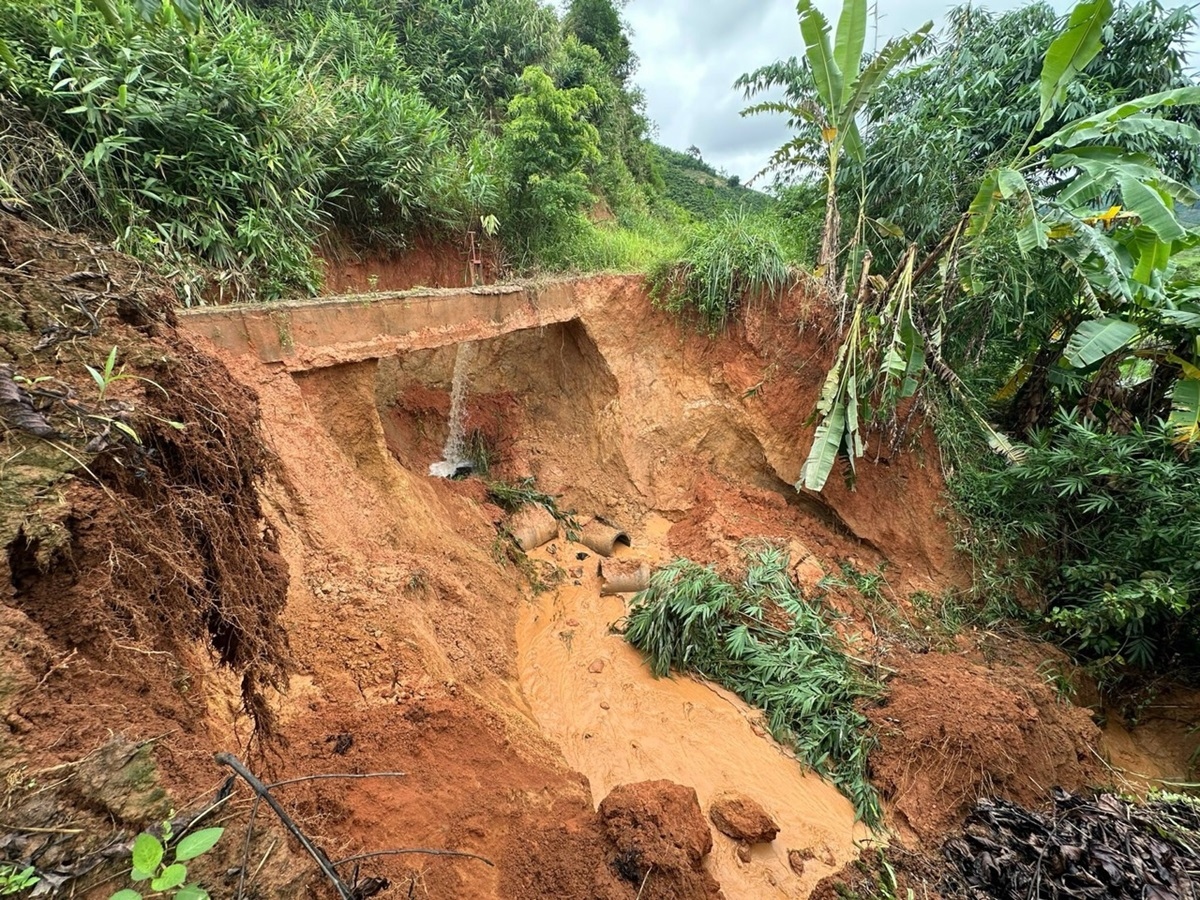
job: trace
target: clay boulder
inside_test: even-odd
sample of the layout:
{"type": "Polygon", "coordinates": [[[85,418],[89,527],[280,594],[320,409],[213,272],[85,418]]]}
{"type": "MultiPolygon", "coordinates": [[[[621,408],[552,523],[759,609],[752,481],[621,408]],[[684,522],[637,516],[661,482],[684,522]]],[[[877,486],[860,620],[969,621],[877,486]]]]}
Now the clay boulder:
{"type": "Polygon", "coordinates": [[[719,831],[733,839],[745,844],[768,843],[774,840],[779,831],[779,826],[757,801],[740,794],[725,794],[715,799],[710,806],[709,818],[719,831]]]}

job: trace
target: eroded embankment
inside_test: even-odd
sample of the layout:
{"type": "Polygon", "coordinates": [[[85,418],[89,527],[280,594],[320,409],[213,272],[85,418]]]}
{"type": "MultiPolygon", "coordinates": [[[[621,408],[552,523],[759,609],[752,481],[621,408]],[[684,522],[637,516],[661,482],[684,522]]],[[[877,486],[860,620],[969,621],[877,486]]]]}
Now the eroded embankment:
{"type": "MultiPolygon", "coordinates": [[[[856,853],[850,805],[758,733],[755,713],[721,691],[686,680],[656,682],[608,626],[622,613],[621,600],[601,599],[591,557],[560,538],[532,569],[514,566],[495,527],[504,519],[478,478],[453,483],[426,476],[445,438],[454,347],[449,345],[297,371],[241,353],[213,350],[240,386],[221,395],[257,395],[271,460],[242,539],[284,558],[271,590],[287,595],[271,622],[286,632],[291,670],[286,692],[267,695],[278,738],[254,764],[278,779],[327,772],[404,772],[404,776],[289,786],[285,803],[333,859],[388,847],[446,847],[478,853],[494,862],[406,856],[372,859],[362,871],[392,879],[391,895],[478,898],[708,898],[714,887],[693,865],[708,832],[701,816],[715,792],[733,788],[760,800],[779,820],[781,836],[740,860],[733,844],[718,834],[708,865],[730,898],[803,897],[815,880],[856,853]],[[597,805],[619,781],[665,778],[696,790],[700,806],[687,817],[688,791],[642,788],[597,814],[597,805]],[[640,817],[686,831],[689,854],[650,841],[629,824],[640,817]],[[802,874],[787,859],[791,849],[800,851],[802,874]]],[[[753,309],[727,337],[712,341],[653,311],[637,279],[599,278],[577,284],[575,318],[480,341],[472,366],[467,431],[493,455],[493,478],[533,478],[570,508],[619,521],[651,562],[678,554],[725,567],[745,538],[774,538],[792,551],[795,577],[807,592],[843,561],[870,572],[887,556],[897,597],[919,588],[935,593],[961,577],[937,510],[940,481],[933,447],[866,467],[854,494],[836,485],[823,500],[801,498],[790,488],[804,455],[806,419],[823,378],[822,308],[798,292],[770,312],[753,309]]],[[[243,750],[252,730],[235,682],[211,663],[216,637],[200,629],[183,652],[135,641],[74,657],[70,643],[9,645],[18,690],[9,694],[15,744],[36,750],[28,763],[47,767],[80,758],[110,729],[153,744],[163,781],[181,799],[217,787],[223,774],[208,762],[214,750],[243,750]],[[142,676],[133,696],[120,692],[131,668],[142,676]],[[54,710],[67,697],[73,724],[54,710]]],[[[894,678],[921,702],[892,704],[878,712],[891,741],[881,771],[912,798],[898,816],[923,817],[927,795],[940,793],[936,766],[954,761],[954,808],[936,805],[938,828],[992,781],[1015,742],[1057,747],[1053,777],[1080,781],[1091,734],[1081,710],[1046,713],[1052,692],[1021,690],[1019,678],[1038,679],[1035,662],[987,694],[991,665],[974,643],[964,640],[945,667],[928,662],[894,678]],[[955,697],[968,675],[988,721],[1018,723],[979,743],[969,709],[934,708],[921,694],[922,683],[955,697]]],[[[265,825],[251,846],[253,890],[263,897],[295,897],[308,864],[265,825]]],[[[209,874],[214,895],[234,894],[247,804],[241,794],[229,813],[230,845],[209,874]]],[[[78,503],[71,528],[104,547],[103,518],[78,503]]],[[[20,572],[47,597],[54,576],[96,577],[65,567],[20,572]]],[[[225,385],[226,369],[165,330],[162,340],[214,368],[208,383],[225,385]]],[[[213,439],[254,421],[209,415],[213,439]]],[[[1044,774],[1008,765],[1008,791],[1044,774]]],[[[854,604],[836,595],[830,599],[855,617],[854,604]]]]}
{"type": "MultiPolygon", "coordinates": [[[[497,561],[496,519],[479,481],[445,482],[424,476],[444,440],[454,347],[291,374],[236,355],[227,362],[262,395],[266,429],[282,465],[267,494],[293,575],[286,620],[300,671],[282,705],[288,770],[343,766],[410,772],[404,781],[340,791],[307,790],[318,832],[334,845],[361,850],[373,834],[404,835],[407,843],[460,847],[496,858],[499,871],[434,861],[421,874],[432,896],[599,896],[598,890],[635,893],[640,886],[609,878],[613,851],[592,810],[616,782],[664,777],[697,789],[704,806],[720,789],[737,788],[769,803],[785,829],[777,847],[758,849],[749,865],[737,861],[733,843],[719,836],[711,865],[731,896],[797,896],[853,856],[856,831],[849,804],[755,731],[752,712],[734,698],[688,681],[654,682],[632,652],[606,633],[621,601],[600,601],[594,578],[577,596],[581,648],[600,643],[632,705],[613,697],[610,721],[622,722],[602,753],[586,757],[571,749],[578,674],[552,656],[561,643],[541,609],[573,601],[550,591],[531,601],[518,571],[497,561]],[[787,865],[789,848],[812,854],[803,876],[787,865]],[[353,736],[344,759],[334,758],[327,737],[353,736]],[[655,740],[662,748],[654,762],[645,747],[655,740]]],[[[783,477],[793,477],[799,448],[784,429],[798,426],[806,398],[793,396],[799,374],[812,394],[820,374],[793,362],[787,385],[774,385],[772,368],[784,363],[744,342],[728,346],[691,334],[652,312],[636,280],[611,278],[586,285],[578,320],[481,341],[474,359],[468,428],[496,454],[494,477],[535,476],[544,489],[565,495],[564,505],[627,522],[640,542],[648,523],[661,522],[659,555],[684,551],[704,561],[723,562],[742,538],[764,536],[794,542],[802,558],[806,539],[826,555],[873,555],[833,509],[787,501],[783,477]]],[[[382,861],[378,868],[400,881],[413,870],[408,861],[382,861]]],[[[937,577],[925,563],[914,577],[937,577]]]]}

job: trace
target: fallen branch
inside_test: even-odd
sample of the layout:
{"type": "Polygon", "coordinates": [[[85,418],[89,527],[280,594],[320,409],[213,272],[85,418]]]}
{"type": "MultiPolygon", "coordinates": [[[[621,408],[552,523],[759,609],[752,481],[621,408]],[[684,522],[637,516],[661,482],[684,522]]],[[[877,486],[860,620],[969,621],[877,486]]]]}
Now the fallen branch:
{"type": "Polygon", "coordinates": [[[249,771],[237,758],[230,754],[221,752],[215,755],[216,762],[229,767],[247,783],[273,810],[287,829],[313,858],[320,868],[336,889],[341,900],[355,900],[353,891],[340,877],[324,852],[312,842],[286,812],[270,792],[269,788],[249,771]]]}
{"type": "MultiPolygon", "coordinates": [[[[281,787],[309,781],[327,779],[361,779],[377,777],[405,777],[407,773],[397,772],[380,772],[360,774],[340,773],[318,774],[283,780],[265,785],[268,791],[281,787]]],[[[246,881],[246,870],[248,865],[250,849],[257,812],[264,795],[260,794],[254,800],[249,817],[244,844],[242,861],[239,871],[239,880],[234,900],[242,900],[246,881]]],[[[250,881],[253,882],[255,876],[251,876],[250,881]]]]}
{"type": "Polygon", "coordinates": [[[401,848],[368,852],[341,859],[332,864],[336,867],[349,863],[377,857],[411,854],[417,854],[437,856],[446,856],[468,858],[481,861],[493,868],[495,864],[486,858],[469,852],[436,849],[414,848],[401,848]]]}

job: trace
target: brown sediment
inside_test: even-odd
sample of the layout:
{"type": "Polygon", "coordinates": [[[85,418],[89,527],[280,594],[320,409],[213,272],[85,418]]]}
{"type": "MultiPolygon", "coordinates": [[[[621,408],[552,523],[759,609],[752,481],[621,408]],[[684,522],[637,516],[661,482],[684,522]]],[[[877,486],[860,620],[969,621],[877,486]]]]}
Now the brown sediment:
{"type": "MultiPolygon", "coordinates": [[[[71,465],[23,513],[52,507],[40,549],[60,524],[72,552],[43,553],[13,528],[7,552],[14,588],[0,609],[7,772],[77,761],[119,731],[132,741],[151,739],[160,781],[176,798],[200,796],[220,784],[214,750],[244,751],[254,724],[242,702],[241,678],[256,671],[254,714],[273,714],[277,738],[253,764],[275,779],[327,772],[405,772],[404,777],[299,784],[280,793],[288,809],[333,858],[392,847],[437,847],[477,853],[494,862],[402,856],[364,862],[363,874],[390,878],[394,896],[522,900],[542,897],[635,899],[634,868],[596,808],[617,786],[664,779],[696,794],[705,822],[712,798],[731,790],[754,797],[781,827],[776,839],[744,851],[718,832],[704,866],[730,900],[802,896],[858,854],[851,804],[767,737],[757,712],[720,688],[684,678],[654,680],[640,657],[609,629],[625,612],[625,598],[603,596],[596,552],[561,536],[524,559],[498,535],[503,516],[478,478],[455,482],[425,476],[445,437],[453,345],[373,358],[369,340],[343,360],[321,353],[307,372],[183,338],[172,330],[164,292],[162,321],[104,323],[115,330],[40,359],[89,383],[81,363],[101,360],[113,341],[136,372],[160,381],[176,406],[155,400],[158,391],[128,382],[113,391],[159,416],[197,423],[189,432],[144,420],[164,484],[143,490],[133,469],[97,471],[105,485],[139,510],[144,528],[133,535],[110,497],[71,465]],[[154,534],[183,558],[191,606],[159,597],[130,575],[133,559],[156,564],[154,534]],[[228,533],[212,530],[217,508],[230,510],[228,533]],[[190,519],[165,516],[182,495],[190,519]],[[188,464],[217,459],[217,473],[188,464]],[[286,670],[286,692],[269,687],[286,670]]],[[[930,436],[913,431],[920,449],[861,467],[856,493],[836,485],[820,498],[793,490],[812,429],[806,424],[831,352],[818,301],[799,290],[773,308],[756,307],[720,341],[690,333],[653,308],[636,278],[596,278],[577,283],[570,319],[481,341],[471,372],[467,433],[491,457],[490,479],[534,478],[567,511],[626,525],[634,545],[614,558],[661,563],[677,555],[728,568],[745,539],[774,539],[789,549],[807,597],[845,560],[865,572],[889,560],[888,581],[898,591],[940,591],[964,580],[939,511],[942,482],[930,436]]],[[[1054,785],[1101,777],[1085,761],[1099,738],[1086,713],[1054,696],[1034,662],[988,663],[964,634],[959,655],[911,654],[884,646],[892,699],[870,714],[883,739],[873,767],[898,823],[935,838],[982,792],[997,791],[1033,803],[1054,785]]],[[[117,277],[116,302],[128,305],[150,281],[108,251],[57,238],[34,249],[42,259],[88,268],[97,256],[117,277]]],[[[321,884],[296,885],[308,862],[280,848],[254,885],[265,897],[292,897],[321,884]]],[[[232,812],[233,841],[212,871],[214,897],[233,892],[220,874],[237,865],[245,803],[232,812]]],[[[1135,730],[1131,748],[1113,730],[1111,761],[1132,767],[1154,748],[1135,730]]],[[[1161,753],[1156,771],[1170,771],[1187,745],[1182,737],[1161,753]]],[[[57,277],[47,261],[25,270],[44,286],[57,277]]],[[[489,337],[464,318],[454,337],[489,337]]],[[[665,789],[639,799],[673,810],[665,789]]],[[[708,897],[713,885],[701,878],[686,900],[708,897]]],[[[17,319],[33,341],[40,327],[17,319]]]]}

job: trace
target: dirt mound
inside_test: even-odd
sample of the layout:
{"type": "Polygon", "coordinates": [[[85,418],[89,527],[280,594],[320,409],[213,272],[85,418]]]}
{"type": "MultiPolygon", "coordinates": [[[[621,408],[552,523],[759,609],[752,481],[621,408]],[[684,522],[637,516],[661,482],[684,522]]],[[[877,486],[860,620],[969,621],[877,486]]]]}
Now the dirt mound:
{"type": "Polygon", "coordinates": [[[748,797],[734,794],[720,796],[711,803],[709,813],[710,819],[720,832],[732,838],[749,844],[768,843],[773,840],[779,832],[779,826],[759,803],[748,797]]]}
{"type": "Polygon", "coordinates": [[[257,399],[214,359],[196,351],[174,332],[174,292],[131,260],[79,237],[45,232],[0,215],[0,352],[7,361],[1,387],[8,401],[1,423],[4,456],[18,463],[2,472],[5,499],[0,517],[4,583],[12,586],[4,602],[27,619],[29,644],[39,649],[18,664],[34,667],[39,690],[16,699],[14,714],[37,724],[36,735],[50,738],[55,720],[66,724],[66,739],[55,742],[59,755],[87,747],[114,728],[195,728],[204,702],[161,687],[199,676],[205,666],[195,651],[204,644],[241,679],[242,698],[260,727],[271,724],[264,688],[282,685],[287,661],[286,639],[279,621],[288,573],[261,515],[256,487],[269,462],[259,433],[257,399]],[[124,719],[102,723],[85,710],[110,703],[126,710],[124,719]]]}
{"type": "Polygon", "coordinates": [[[606,834],[617,852],[612,865],[627,882],[640,885],[639,895],[654,900],[713,900],[722,896],[719,885],[703,866],[703,859],[713,848],[712,835],[703,817],[695,790],[663,780],[617,786],[600,804],[599,811],[606,834]]]}
{"type": "Polygon", "coordinates": [[[899,672],[890,681],[884,703],[868,713],[881,743],[871,756],[871,778],[890,805],[924,840],[933,841],[964,817],[980,796],[1004,797],[1029,805],[1043,801],[1054,786],[1077,790],[1099,777],[1093,750],[1100,734],[1089,713],[1058,697],[1033,665],[1026,663],[987,665],[958,654],[916,654],[901,652],[888,663],[899,672]]]}

